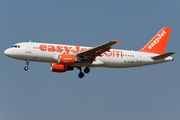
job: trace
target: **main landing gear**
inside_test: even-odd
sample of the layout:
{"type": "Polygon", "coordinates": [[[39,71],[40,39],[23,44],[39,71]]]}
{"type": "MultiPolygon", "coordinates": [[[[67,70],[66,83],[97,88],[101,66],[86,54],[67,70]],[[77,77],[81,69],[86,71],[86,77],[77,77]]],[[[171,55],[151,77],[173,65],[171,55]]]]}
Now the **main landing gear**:
{"type": "Polygon", "coordinates": [[[26,66],[24,68],[25,71],[29,70],[28,69],[29,62],[30,61],[26,60],[26,66]]]}
{"type": "Polygon", "coordinates": [[[87,66],[84,70],[84,72],[83,74],[82,69],[81,67],[77,67],[78,70],[79,68],[80,72],[78,75],[79,78],[83,78],[84,76],[84,74],[85,72],[86,74],[90,72],[90,70],[87,66]]]}
{"type": "Polygon", "coordinates": [[[87,66],[84,70],[84,74],[85,72],[86,74],[90,72],[90,70],[87,66]]]}

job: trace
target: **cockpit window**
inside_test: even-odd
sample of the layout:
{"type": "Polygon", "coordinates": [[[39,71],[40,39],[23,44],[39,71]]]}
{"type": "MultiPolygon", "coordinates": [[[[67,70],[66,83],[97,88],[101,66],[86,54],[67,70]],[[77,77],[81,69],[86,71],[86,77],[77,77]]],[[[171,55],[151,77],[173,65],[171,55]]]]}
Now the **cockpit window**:
{"type": "Polygon", "coordinates": [[[16,48],[20,48],[20,45],[14,45],[11,47],[16,48]]]}

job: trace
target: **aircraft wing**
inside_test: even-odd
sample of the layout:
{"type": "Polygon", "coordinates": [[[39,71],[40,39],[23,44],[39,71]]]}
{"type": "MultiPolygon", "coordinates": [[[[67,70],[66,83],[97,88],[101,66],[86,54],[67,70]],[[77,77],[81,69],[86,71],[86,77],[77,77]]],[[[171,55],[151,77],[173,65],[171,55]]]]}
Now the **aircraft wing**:
{"type": "Polygon", "coordinates": [[[80,53],[76,54],[76,56],[85,58],[89,58],[90,60],[95,61],[95,57],[100,56],[101,56],[101,54],[107,51],[110,51],[108,50],[112,48],[110,47],[116,43],[120,44],[119,43],[120,39],[119,40],[113,41],[111,41],[102,45],[98,46],[88,50],[84,51],[80,53]]]}

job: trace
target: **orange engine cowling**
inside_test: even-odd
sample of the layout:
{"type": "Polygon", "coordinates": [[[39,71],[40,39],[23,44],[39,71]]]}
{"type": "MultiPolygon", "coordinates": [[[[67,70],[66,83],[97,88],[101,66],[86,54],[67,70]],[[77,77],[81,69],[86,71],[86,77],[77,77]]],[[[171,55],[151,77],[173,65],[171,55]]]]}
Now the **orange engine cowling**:
{"type": "Polygon", "coordinates": [[[60,64],[67,65],[73,65],[74,64],[76,60],[76,56],[70,55],[60,55],[60,56],[59,60],[60,64]]]}
{"type": "Polygon", "coordinates": [[[66,72],[68,70],[73,70],[73,67],[65,65],[54,63],[52,63],[51,66],[51,71],[54,72],[66,72]]]}

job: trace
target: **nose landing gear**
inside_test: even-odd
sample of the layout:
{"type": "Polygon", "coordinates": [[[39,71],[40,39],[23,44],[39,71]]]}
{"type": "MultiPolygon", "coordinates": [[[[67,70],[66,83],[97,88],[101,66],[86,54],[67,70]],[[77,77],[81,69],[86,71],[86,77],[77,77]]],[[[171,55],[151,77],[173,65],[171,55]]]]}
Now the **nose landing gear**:
{"type": "Polygon", "coordinates": [[[29,62],[30,61],[26,60],[26,66],[24,68],[25,71],[29,70],[28,69],[29,62]]]}

